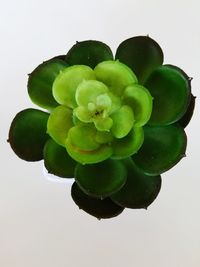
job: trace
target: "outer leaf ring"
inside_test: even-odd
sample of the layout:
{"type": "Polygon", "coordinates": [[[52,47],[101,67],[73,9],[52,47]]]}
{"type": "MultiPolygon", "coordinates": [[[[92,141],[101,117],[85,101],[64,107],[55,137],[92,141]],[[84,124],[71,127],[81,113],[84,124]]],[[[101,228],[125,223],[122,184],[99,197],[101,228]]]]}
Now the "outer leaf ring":
{"type": "Polygon", "coordinates": [[[132,156],[133,160],[139,169],[143,171],[146,175],[158,175],[168,170],[178,163],[185,155],[186,148],[187,144],[187,137],[182,127],[177,124],[167,126],[157,127],[144,126],[144,142],[141,148],[138,153],[132,156]]]}

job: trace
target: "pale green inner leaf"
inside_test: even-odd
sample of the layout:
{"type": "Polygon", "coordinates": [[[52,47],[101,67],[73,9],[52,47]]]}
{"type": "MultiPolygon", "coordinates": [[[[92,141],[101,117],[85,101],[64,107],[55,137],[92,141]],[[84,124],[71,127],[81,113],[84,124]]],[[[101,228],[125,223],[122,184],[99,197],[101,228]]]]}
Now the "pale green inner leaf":
{"type": "Polygon", "coordinates": [[[129,105],[133,110],[134,111],[135,125],[136,126],[140,127],[146,124],[150,118],[152,111],[153,98],[147,89],[141,85],[135,84],[136,85],[131,85],[126,88],[123,97],[123,103],[129,105]]]}
{"type": "Polygon", "coordinates": [[[94,80],[84,80],[78,85],[75,96],[77,104],[79,105],[86,106],[91,102],[94,103],[96,102],[96,98],[100,95],[107,93],[109,91],[106,85],[101,82],[94,80]]]}
{"type": "Polygon", "coordinates": [[[137,78],[131,69],[124,64],[118,61],[105,61],[100,63],[95,67],[94,71],[96,75],[96,79],[102,82],[107,85],[112,93],[118,95],[116,96],[121,96],[127,86],[133,84],[137,83],[137,78]]]}
{"type": "Polygon", "coordinates": [[[65,146],[65,144],[69,129],[73,126],[72,110],[64,106],[58,106],[52,111],[49,117],[47,124],[47,131],[50,136],[59,144],[63,146],[65,146]]]}
{"type": "Polygon", "coordinates": [[[109,144],[113,141],[113,137],[111,132],[109,131],[97,131],[96,134],[95,139],[97,143],[104,144],[109,143],[109,144]]]}
{"type": "Polygon", "coordinates": [[[67,68],[60,72],[60,73],[56,78],[53,84],[53,95],[55,99],[58,103],[66,106],[72,108],[76,107],[77,105],[75,98],[76,91],[79,84],[85,80],[95,80],[95,74],[93,70],[89,67],[84,65],[75,65],[73,66],[67,67],[67,68]]]}
{"type": "Polygon", "coordinates": [[[129,106],[125,105],[124,104],[121,108],[111,115],[111,117],[113,120],[113,125],[111,129],[112,134],[117,138],[122,138],[128,134],[132,128],[134,124],[134,115],[132,110],[129,106]]]}
{"type": "Polygon", "coordinates": [[[96,131],[96,130],[93,126],[89,124],[84,124],[86,125],[78,125],[71,128],[68,133],[68,138],[66,139],[69,139],[71,144],[81,150],[85,150],[88,151],[97,149],[100,145],[100,144],[95,141],[96,131]]]}
{"type": "Polygon", "coordinates": [[[91,112],[86,108],[84,106],[80,106],[76,108],[75,107],[74,112],[75,116],[81,121],[85,123],[93,122],[92,121],[91,112]]]}
{"type": "Polygon", "coordinates": [[[82,150],[72,144],[70,139],[68,138],[66,142],[66,147],[69,154],[73,159],[82,164],[91,164],[100,162],[105,160],[111,156],[112,154],[112,147],[109,145],[104,144],[99,146],[97,149],[89,151],[85,150],[82,150]]]}
{"type": "Polygon", "coordinates": [[[109,131],[111,128],[113,124],[113,120],[109,117],[104,117],[106,118],[98,117],[100,118],[96,118],[94,121],[95,127],[98,129],[96,130],[103,131],[109,131]]]}

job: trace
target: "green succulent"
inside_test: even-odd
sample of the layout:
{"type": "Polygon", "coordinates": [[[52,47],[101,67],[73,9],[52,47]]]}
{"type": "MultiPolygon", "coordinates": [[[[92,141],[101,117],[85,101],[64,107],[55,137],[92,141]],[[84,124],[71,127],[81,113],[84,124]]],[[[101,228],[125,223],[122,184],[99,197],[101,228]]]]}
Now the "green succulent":
{"type": "Polygon", "coordinates": [[[26,109],[18,113],[11,124],[8,141],[16,154],[21,158],[28,161],[37,161],[43,159],[48,172],[64,178],[76,177],[71,192],[74,202],[81,208],[90,214],[99,218],[109,218],[117,215],[122,212],[124,208],[147,208],[157,196],[161,187],[161,174],[171,168],[181,160],[185,155],[187,140],[184,129],[191,119],[195,103],[195,99],[191,92],[191,80],[184,71],[174,65],[163,65],[163,53],[159,45],[154,40],[147,36],[138,36],[126,40],[120,44],[114,58],[110,48],[102,42],[90,40],[76,43],[66,55],[58,56],[42,63],[29,75],[28,84],[28,93],[32,101],[46,111],[34,109],[26,109]]]}

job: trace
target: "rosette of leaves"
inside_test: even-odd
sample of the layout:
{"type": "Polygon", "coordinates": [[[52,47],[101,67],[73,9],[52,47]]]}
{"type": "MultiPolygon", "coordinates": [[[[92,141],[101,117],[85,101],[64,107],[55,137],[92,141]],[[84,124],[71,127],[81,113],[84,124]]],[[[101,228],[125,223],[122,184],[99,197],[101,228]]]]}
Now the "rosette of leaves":
{"type": "Polygon", "coordinates": [[[185,155],[187,141],[184,129],[188,124],[193,114],[195,99],[191,92],[191,80],[183,70],[173,65],[163,65],[163,53],[157,42],[147,36],[138,36],[126,40],[120,44],[114,57],[110,48],[102,42],[89,40],[76,43],[66,55],[58,56],[42,63],[29,75],[28,84],[28,94],[33,102],[46,111],[32,108],[23,110],[16,115],[11,124],[8,141],[16,154],[21,158],[27,161],[38,161],[44,159],[45,166],[50,173],[65,178],[75,177],[75,181],[72,186],[71,193],[74,202],[86,212],[98,218],[108,218],[116,216],[126,208],[147,208],[157,196],[161,187],[161,174],[176,165],[185,155]]]}

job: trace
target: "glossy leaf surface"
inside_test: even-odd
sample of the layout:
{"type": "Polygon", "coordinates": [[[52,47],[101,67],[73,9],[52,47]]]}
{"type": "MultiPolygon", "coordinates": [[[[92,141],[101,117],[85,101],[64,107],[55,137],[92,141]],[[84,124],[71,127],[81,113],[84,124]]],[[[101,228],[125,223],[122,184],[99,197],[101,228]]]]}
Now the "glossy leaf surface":
{"type": "Polygon", "coordinates": [[[99,41],[91,40],[86,40],[88,41],[77,42],[69,51],[66,56],[65,60],[71,65],[85,65],[89,66],[93,68],[99,63],[106,60],[111,60],[113,59],[113,55],[111,49],[104,43],[99,41]]]}
{"type": "Polygon", "coordinates": [[[108,196],[117,191],[125,184],[127,175],[126,170],[123,164],[119,161],[109,159],[104,161],[97,164],[85,165],[80,165],[82,164],[77,165],[75,172],[75,179],[80,188],[87,194],[94,197],[100,198],[104,198],[108,196]]]}
{"type": "Polygon", "coordinates": [[[186,111],[189,104],[190,98],[190,83],[187,76],[181,70],[176,67],[169,65],[164,65],[154,71],[146,82],[145,86],[149,91],[153,98],[153,108],[150,120],[149,120],[148,124],[153,125],[167,125],[175,122],[179,120],[183,116],[186,111]]]}
{"type": "Polygon", "coordinates": [[[44,147],[44,163],[46,168],[48,172],[57,176],[65,178],[72,178],[74,177],[74,173],[75,167],[77,163],[69,156],[65,148],[59,145],[54,141],[50,138],[46,143],[44,147]]]}
{"type": "Polygon", "coordinates": [[[51,109],[57,106],[58,104],[54,98],[52,92],[52,86],[54,81],[56,77],[59,73],[62,70],[67,67],[67,63],[62,60],[58,58],[53,58],[40,64],[30,75],[29,73],[28,86],[28,93],[30,97],[33,102],[34,103],[39,106],[46,109],[51,109]]]}
{"type": "Polygon", "coordinates": [[[46,132],[46,127],[49,114],[45,112],[39,110],[33,109],[25,109],[18,113],[13,120],[10,127],[9,134],[9,138],[8,140],[12,148],[17,155],[22,159],[28,161],[38,161],[43,159],[43,148],[47,139],[49,138],[46,132]]]}
{"type": "Polygon", "coordinates": [[[144,140],[144,136],[143,129],[142,127],[134,127],[130,132],[128,135],[123,138],[119,139],[114,139],[113,143],[112,144],[113,151],[112,158],[115,159],[122,159],[130,156],[134,154],[139,150],[142,145],[144,140]]]}
{"type": "Polygon", "coordinates": [[[189,105],[185,114],[181,118],[178,122],[184,129],[189,123],[192,117],[194,112],[195,104],[196,97],[194,97],[191,93],[190,101],[189,105]]]}
{"type": "Polygon", "coordinates": [[[153,100],[152,96],[146,88],[140,85],[136,84],[132,85],[131,85],[126,88],[123,97],[123,103],[130,106],[134,112],[134,126],[140,127],[146,124],[150,118],[152,112],[153,100]]]}
{"type": "Polygon", "coordinates": [[[130,158],[123,161],[126,165],[128,176],[127,175],[127,180],[124,186],[117,192],[111,196],[111,198],[114,202],[123,207],[135,209],[145,208],[145,209],[154,201],[158,194],[160,190],[161,186],[161,178],[159,175],[155,176],[150,176],[146,175],[138,169],[131,159],[130,158]]]}
{"type": "Polygon", "coordinates": [[[137,83],[137,78],[135,74],[129,67],[122,63],[118,61],[105,61],[100,63],[96,66],[94,70],[96,77],[96,79],[104,83],[109,89],[112,93],[118,96],[121,96],[127,86],[132,84],[137,83]]]}
{"type": "Polygon", "coordinates": [[[155,175],[160,174],[170,169],[176,164],[184,157],[185,153],[187,140],[186,135],[182,127],[177,124],[172,125],[159,127],[159,126],[155,127],[145,126],[144,129],[144,142],[141,148],[138,153],[132,156],[133,160],[138,167],[145,173],[149,175],[155,175]]]}
{"type": "Polygon", "coordinates": [[[94,198],[84,193],[79,187],[75,181],[71,189],[71,195],[74,201],[78,206],[78,207],[86,212],[91,215],[99,219],[103,219],[110,218],[114,217],[120,214],[124,209],[124,208],[114,203],[110,198],[106,198],[102,200],[100,199],[94,198]]]}
{"type": "Polygon", "coordinates": [[[60,105],[53,110],[50,115],[47,124],[47,131],[52,138],[60,145],[61,145],[65,147],[66,140],[68,133],[69,129],[74,126],[73,125],[72,111],[68,108],[64,106],[60,105]]]}
{"type": "Polygon", "coordinates": [[[154,41],[154,40],[147,36],[135,36],[137,37],[130,38],[122,42],[117,49],[115,58],[117,59],[131,68],[136,75],[138,79],[140,84],[143,84],[152,72],[158,67],[162,65],[163,61],[163,53],[160,47],[157,42],[154,41]]]}
{"type": "Polygon", "coordinates": [[[61,72],[59,74],[56,78],[53,84],[53,95],[57,102],[62,105],[72,108],[76,107],[77,105],[75,98],[76,90],[78,86],[82,81],[87,80],[95,80],[95,75],[93,71],[90,67],[83,65],[76,65],[68,67],[61,72]]]}

